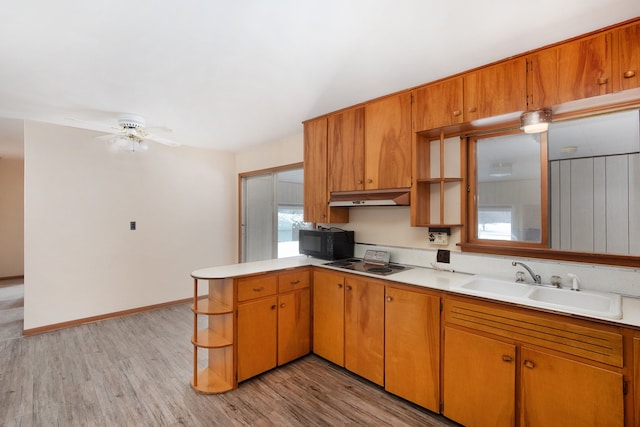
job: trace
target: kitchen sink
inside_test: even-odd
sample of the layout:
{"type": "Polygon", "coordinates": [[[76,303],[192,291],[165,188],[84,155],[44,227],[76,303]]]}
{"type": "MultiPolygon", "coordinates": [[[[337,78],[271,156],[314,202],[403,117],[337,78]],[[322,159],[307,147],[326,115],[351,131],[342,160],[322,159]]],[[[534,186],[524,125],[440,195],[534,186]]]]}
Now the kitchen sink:
{"type": "Polygon", "coordinates": [[[621,318],[622,316],[620,295],[611,293],[602,293],[591,291],[580,291],[578,292],[566,289],[540,288],[534,288],[528,296],[529,299],[550,307],[569,307],[579,313],[590,314],[615,318],[621,318]]]}
{"type": "Polygon", "coordinates": [[[522,297],[531,291],[530,286],[523,283],[504,281],[491,279],[489,278],[478,277],[459,285],[462,289],[476,293],[488,293],[505,296],[518,297],[522,297]]]}
{"type": "Polygon", "coordinates": [[[479,276],[475,276],[470,279],[451,287],[460,292],[478,296],[493,298],[571,313],[618,319],[622,317],[622,297],[617,294],[592,291],[573,291],[568,289],[547,287],[536,285],[495,279],[479,276]]]}

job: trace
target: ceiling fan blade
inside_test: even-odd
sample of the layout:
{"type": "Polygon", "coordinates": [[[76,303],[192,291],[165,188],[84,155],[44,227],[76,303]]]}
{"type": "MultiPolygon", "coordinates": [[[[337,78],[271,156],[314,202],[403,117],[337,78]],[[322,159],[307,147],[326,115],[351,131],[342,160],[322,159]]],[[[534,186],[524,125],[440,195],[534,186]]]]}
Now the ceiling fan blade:
{"type": "Polygon", "coordinates": [[[173,140],[172,140],[154,135],[147,133],[145,137],[143,138],[145,141],[149,141],[158,143],[169,146],[176,147],[181,145],[181,144],[173,140]]]}
{"type": "Polygon", "coordinates": [[[99,132],[108,133],[112,133],[121,132],[122,128],[118,126],[114,125],[108,125],[100,123],[87,121],[71,117],[66,117],[65,119],[69,124],[69,126],[84,129],[91,130],[99,132]]]}

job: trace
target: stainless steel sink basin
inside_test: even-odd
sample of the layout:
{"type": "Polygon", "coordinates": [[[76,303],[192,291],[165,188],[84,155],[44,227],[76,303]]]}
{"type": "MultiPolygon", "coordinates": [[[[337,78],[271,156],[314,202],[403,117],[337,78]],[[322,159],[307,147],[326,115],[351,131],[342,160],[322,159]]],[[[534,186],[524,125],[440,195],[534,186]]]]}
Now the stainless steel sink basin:
{"type": "Polygon", "coordinates": [[[617,294],[583,290],[578,292],[567,289],[544,287],[537,285],[500,280],[479,276],[475,276],[468,280],[453,286],[451,288],[468,294],[493,298],[571,313],[618,319],[622,317],[622,297],[617,294]]]}
{"type": "Polygon", "coordinates": [[[497,280],[481,277],[477,277],[460,285],[460,288],[475,293],[481,294],[488,293],[498,295],[514,297],[522,297],[531,291],[529,284],[497,280]]]}
{"type": "Polygon", "coordinates": [[[535,287],[528,296],[529,299],[550,307],[568,307],[579,313],[590,314],[614,318],[622,318],[621,299],[620,295],[609,293],[602,293],[590,291],[583,291],[577,292],[565,289],[542,288],[535,287]]]}

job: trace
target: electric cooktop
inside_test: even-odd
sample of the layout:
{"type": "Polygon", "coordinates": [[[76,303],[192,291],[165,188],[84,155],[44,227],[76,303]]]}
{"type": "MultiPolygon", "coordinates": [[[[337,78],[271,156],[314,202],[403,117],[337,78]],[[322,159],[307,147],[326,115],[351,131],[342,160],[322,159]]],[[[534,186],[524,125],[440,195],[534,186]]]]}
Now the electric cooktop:
{"type": "Polygon", "coordinates": [[[389,256],[388,252],[380,251],[373,251],[367,250],[363,259],[357,258],[351,258],[329,262],[324,264],[325,265],[358,272],[362,272],[384,276],[385,276],[411,269],[411,267],[389,262],[389,256]]]}

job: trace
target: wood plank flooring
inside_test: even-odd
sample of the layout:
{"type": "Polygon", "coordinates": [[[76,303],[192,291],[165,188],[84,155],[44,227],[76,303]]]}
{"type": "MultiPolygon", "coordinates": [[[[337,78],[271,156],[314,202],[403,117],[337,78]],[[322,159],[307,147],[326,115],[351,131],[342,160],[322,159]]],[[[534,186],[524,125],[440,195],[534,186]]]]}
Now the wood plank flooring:
{"type": "MultiPolygon", "coordinates": [[[[9,336],[0,340],[0,426],[11,426],[320,426],[451,426],[456,424],[385,392],[381,389],[318,357],[311,355],[242,383],[237,390],[219,395],[203,395],[195,392],[189,385],[192,368],[192,347],[190,343],[192,317],[188,303],[27,337],[9,336]]],[[[0,310],[0,325],[7,326],[2,321],[4,310],[0,310]]]]}

